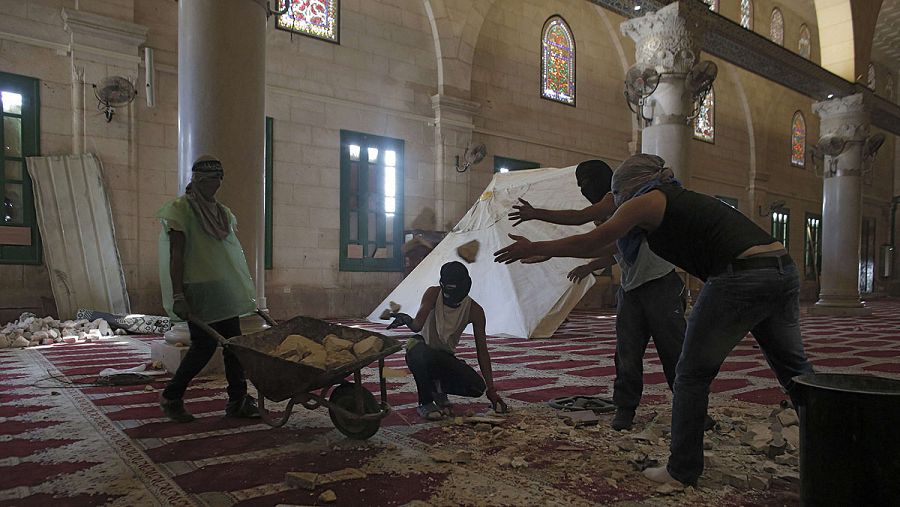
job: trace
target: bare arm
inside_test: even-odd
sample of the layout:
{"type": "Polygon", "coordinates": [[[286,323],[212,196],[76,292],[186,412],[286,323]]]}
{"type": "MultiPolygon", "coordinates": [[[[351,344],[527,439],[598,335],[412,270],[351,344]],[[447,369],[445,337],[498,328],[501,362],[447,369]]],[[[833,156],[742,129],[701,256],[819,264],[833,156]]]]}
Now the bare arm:
{"type": "Polygon", "coordinates": [[[423,295],[419,309],[413,321],[408,327],[411,331],[418,333],[423,328],[429,314],[434,308],[440,293],[440,286],[434,286],[428,288],[423,295]]]}
{"type": "Polygon", "coordinates": [[[610,216],[615,210],[612,196],[609,192],[600,202],[579,210],[552,210],[532,207],[528,201],[520,198],[520,204],[515,205],[509,215],[510,220],[516,220],[515,226],[525,221],[532,220],[537,220],[562,225],[579,225],[602,220],[610,216]]]}
{"type": "Polygon", "coordinates": [[[495,412],[500,413],[506,412],[507,408],[506,405],[499,396],[496,391],[493,380],[490,355],[487,347],[486,338],[486,319],[484,311],[482,307],[473,301],[471,309],[470,320],[473,326],[473,331],[476,348],[477,360],[485,382],[486,390],[485,394],[491,402],[495,412]]]}
{"type": "Polygon", "coordinates": [[[170,255],[169,266],[173,295],[178,294],[183,294],[184,252],[186,239],[184,233],[178,230],[170,229],[168,232],[170,244],[170,255]]]}
{"type": "Polygon", "coordinates": [[[510,235],[514,243],[494,253],[496,262],[510,263],[532,256],[589,258],[601,258],[610,244],[626,234],[635,227],[640,227],[651,233],[661,223],[666,207],[666,201],[663,192],[654,191],[632,199],[620,206],[611,218],[590,232],[550,241],[532,242],[521,236],[510,235]]]}

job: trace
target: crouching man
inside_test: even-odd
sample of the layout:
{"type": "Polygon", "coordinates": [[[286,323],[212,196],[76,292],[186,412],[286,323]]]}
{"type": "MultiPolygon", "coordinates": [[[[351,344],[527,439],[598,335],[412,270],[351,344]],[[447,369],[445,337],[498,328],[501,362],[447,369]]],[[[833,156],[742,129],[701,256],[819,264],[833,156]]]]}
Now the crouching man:
{"type": "Polygon", "coordinates": [[[443,265],[440,272],[440,285],[429,287],[425,292],[415,319],[404,313],[393,313],[394,320],[387,329],[405,326],[417,334],[407,342],[406,361],[414,376],[417,387],[419,404],[418,415],[430,420],[436,420],[453,413],[447,395],[454,395],[477,398],[485,394],[490,401],[495,412],[502,413],[507,412],[507,407],[494,388],[490,359],[486,343],[486,320],[483,308],[468,296],[471,285],[471,279],[466,268],[462,263],[453,261],[443,265]],[[454,355],[462,333],[468,324],[472,324],[478,359],[483,379],[474,369],[454,355]]]}

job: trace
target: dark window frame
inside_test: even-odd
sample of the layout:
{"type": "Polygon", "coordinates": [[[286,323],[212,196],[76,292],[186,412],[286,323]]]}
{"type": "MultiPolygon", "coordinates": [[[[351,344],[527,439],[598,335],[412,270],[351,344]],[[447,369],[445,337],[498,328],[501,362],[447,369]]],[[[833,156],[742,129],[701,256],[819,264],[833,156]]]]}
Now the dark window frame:
{"type": "Polygon", "coordinates": [[[499,173],[501,167],[505,167],[511,172],[521,170],[540,168],[541,164],[536,162],[494,155],[493,160],[494,160],[493,173],[499,173]]]}
{"type": "MultiPolygon", "coordinates": [[[[9,180],[22,186],[23,219],[21,225],[10,225],[14,227],[27,227],[31,229],[31,245],[0,245],[0,264],[25,265],[42,265],[42,245],[37,220],[32,182],[26,162],[27,157],[40,156],[40,81],[30,77],[0,72],[0,89],[20,94],[23,98],[21,115],[5,113],[0,108],[0,125],[6,116],[20,117],[22,137],[21,157],[7,157],[4,149],[0,151],[0,187],[6,182],[5,173],[5,163],[7,158],[13,158],[22,163],[22,180],[9,180]]],[[[5,128],[0,127],[0,146],[5,147],[5,128]]]]}
{"type": "MultiPolygon", "coordinates": [[[[353,272],[404,272],[404,259],[402,253],[402,246],[404,239],[404,200],[405,140],[341,129],[340,134],[340,233],[339,270],[353,272]],[[396,152],[395,179],[395,208],[391,233],[390,256],[383,258],[374,258],[375,252],[370,252],[368,218],[370,214],[368,197],[371,193],[368,189],[369,178],[358,178],[356,196],[357,208],[357,239],[355,243],[351,242],[350,234],[351,226],[350,221],[351,213],[352,163],[357,162],[357,176],[365,169],[367,176],[372,169],[383,168],[384,154],[388,149],[396,152]],[[352,243],[362,246],[362,254],[360,258],[349,258],[348,248],[352,243]],[[368,161],[368,147],[374,147],[379,149],[379,161],[373,164],[368,161]],[[349,146],[352,144],[360,146],[360,155],[358,161],[351,161],[349,146]],[[367,238],[362,243],[359,238],[367,238]],[[366,213],[359,212],[366,209],[366,213]]],[[[376,234],[375,251],[382,247],[381,242],[387,247],[386,229],[377,231],[380,223],[378,213],[375,217],[376,234]]]]}

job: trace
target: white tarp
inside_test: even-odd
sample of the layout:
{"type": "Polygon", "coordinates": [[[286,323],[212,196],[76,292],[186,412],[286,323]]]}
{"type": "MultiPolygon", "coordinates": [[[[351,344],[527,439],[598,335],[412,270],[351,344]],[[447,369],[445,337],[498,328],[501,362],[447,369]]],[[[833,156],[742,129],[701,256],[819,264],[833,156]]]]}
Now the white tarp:
{"type": "Polygon", "coordinates": [[[586,262],[582,259],[552,259],[544,263],[527,265],[516,263],[507,266],[493,262],[493,252],[511,243],[508,234],[521,234],[533,241],[553,239],[593,230],[592,223],[577,227],[556,225],[535,221],[525,222],[514,228],[507,216],[520,196],[536,207],[551,209],[568,209],[584,207],[587,203],[576,184],[573,168],[545,168],[496,174],[479,199],[450,233],[387,297],[368,317],[368,321],[381,322],[379,316],[392,300],[402,305],[402,311],[415,316],[425,289],[438,284],[440,267],[445,263],[456,259],[466,264],[455,252],[458,247],[474,239],[480,242],[480,250],[475,263],[467,264],[473,283],[470,296],[485,308],[488,334],[530,338],[543,338],[551,336],[574,307],[594,284],[594,277],[589,276],[576,285],[565,277],[571,269],[586,262]]]}
{"type": "Polygon", "coordinates": [[[44,246],[44,255],[50,275],[51,285],[60,319],[73,319],[80,308],[87,308],[120,315],[130,314],[130,306],[116,241],[110,206],[103,184],[99,160],[92,154],[45,157],[29,157],[26,163],[33,182],[38,223],[44,246]]]}

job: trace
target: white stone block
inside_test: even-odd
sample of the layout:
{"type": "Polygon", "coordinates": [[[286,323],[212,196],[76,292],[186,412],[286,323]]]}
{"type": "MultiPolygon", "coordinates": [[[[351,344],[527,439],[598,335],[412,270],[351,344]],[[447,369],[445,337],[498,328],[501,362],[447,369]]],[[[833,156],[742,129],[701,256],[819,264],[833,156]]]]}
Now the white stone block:
{"type": "MultiPolygon", "coordinates": [[[[188,350],[188,347],[178,347],[161,341],[151,343],[151,360],[162,364],[167,371],[174,374],[188,350]]],[[[217,374],[224,373],[224,364],[221,347],[217,347],[216,351],[211,359],[198,376],[217,374]]]]}

